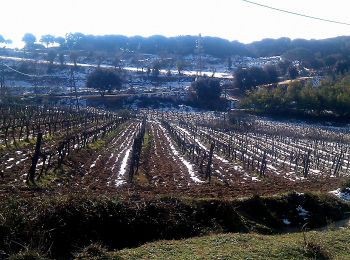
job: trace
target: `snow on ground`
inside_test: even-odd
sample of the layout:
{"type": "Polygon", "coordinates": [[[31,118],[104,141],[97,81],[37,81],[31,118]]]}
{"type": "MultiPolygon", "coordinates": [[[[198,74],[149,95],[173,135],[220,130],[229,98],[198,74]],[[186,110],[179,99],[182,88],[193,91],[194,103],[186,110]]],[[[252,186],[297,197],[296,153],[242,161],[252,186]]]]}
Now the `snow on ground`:
{"type": "Polygon", "coordinates": [[[91,164],[90,169],[94,168],[95,167],[97,162],[101,156],[100,154],[95,161],[91,164]]]}
{"type": "MultiPolygon", "coordinates": [[[[124,153],[124,156],[121,162],[121,165],[117,174],[115,182],[115,185],[118,186],[125,184],[127,182],[125,176],[126,172],[127,174],[127,169],[129,158],[130,157],[133,143],[135,132],[132,130],[126,134],[126,130],[125,132],[125,136],[123,141],[119,147],[123,147],[123,149],[116,155],[115,160],[111,169],[112,174],[113,173],[115,168],[116,168],[120,158],[124,153]]],[[[139,123],[135,126],[134,130],[139,128],[140,124],[139,123]]],[[[111,184],[108,180],[107,185],[111,184]]],[[[113,159],[112,158],[111,156],[108,160],[109,160],[113,159]]],[[[114,174],[110,177],[114,177],[115,175],[114,174]]]]}
{"type": "Polygon", "coordinates": [[[167,134],[166,130],[159,122],[159,126],[160,128],[163,132],[169,144],[173,154],[179,158],[181,162],[185,165],[187,169],[191,179],[196,183],[202,183],[205,182],[199,179],[199,178],[195,176],[195,174],[193,170],[193,167],[191,163],[181,156],[174,146],[171,139],[170,138],[167,134]]]}
{"type": "Polygon", "coordinates": [[[300,205],[295,209],[298,211],[298,215],[304,219],[305,220],[307,220],[310,214],[307,210],[306,210],[300,205]]]}
{"type": "Polygon", "coordinates": [[[29,158],[24,158],[16,162],[16,165],[18,165],[22,162],[27,160],[29,158]]]}
{"type": "MultiPolygon", "coordinates": [[[[209,150],[204,144],[202,144],[198,138],[195,138],[194,140],[197,144],[199,146],[206,151],[210,151],[209,150]]],[[[214,153],[213,157],[219,160],[224,163],[229,163],[229,161],[220,156],[215,153],[214,153]]],[[[175,125],[178,129],[185,133],[189,136],[191,136],[191,133],[185,129],[180,127],[176,125],[175,125]]]]}
{"type": "Polygon", "coordinates": [[[130,156],[130,154],[132,147],[130,147],[126,152],[124,158],[123,158],[121,166],[119,171],[118,174],[116,182],[116,186],[119,186],[126,183],[126,181],[124,177],[125,174],[127,169],[127,163],[130,156]]]}
{"type": "Polygon", "coordinates": [[[287,219],[282,219],[282,220],[285,225],[289,225],[292,223],[287,219]]]}
{"type": "Polygon", "coordinates": [[[339,189],[332,191],[328,192],[336,196],[341,199],[348,201],[350,201],[350,188],[347,188],[345,192],[343,191],[339,188],[339,189]]]}
{"type": "Polygon", "coordinates": [[[252,177],[252,181],[262,181],[257,177],[252,177]]]}

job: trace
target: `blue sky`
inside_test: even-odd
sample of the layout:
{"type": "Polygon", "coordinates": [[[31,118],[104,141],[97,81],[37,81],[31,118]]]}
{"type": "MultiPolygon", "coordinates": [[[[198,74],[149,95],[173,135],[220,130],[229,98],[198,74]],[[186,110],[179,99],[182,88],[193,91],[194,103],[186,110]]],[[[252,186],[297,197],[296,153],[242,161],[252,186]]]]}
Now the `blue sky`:
{"type": "MultiPolygon", "coordinates": [[[[350,35],[350,26],[332,24],[286,14],[251,5],[240,0],[177,0],[173,1],[163,0],[57,0],[1,0],[0,32],[5,38],[9,38],[18,44],[25,31],[33,33],[39,38],[43,34],[51,34],[63,37],[67,32],[78,32],[101,35],[106,34],[140,35],[147,36],[155,34],[161,34],[166,36],[189,35],[195,35],[199,34],[221,37],[231,40],[236,40],[246,43],[267,38],[277,38],[282,37],[314,39],[327,38],[342,35],[350,35]]],[[[318,17],[350,23],[348,12],[350,5],[349,1],[345,0],[319,1],[315,0],[254,0],[257,2],[275,7],[318,17]]]]}

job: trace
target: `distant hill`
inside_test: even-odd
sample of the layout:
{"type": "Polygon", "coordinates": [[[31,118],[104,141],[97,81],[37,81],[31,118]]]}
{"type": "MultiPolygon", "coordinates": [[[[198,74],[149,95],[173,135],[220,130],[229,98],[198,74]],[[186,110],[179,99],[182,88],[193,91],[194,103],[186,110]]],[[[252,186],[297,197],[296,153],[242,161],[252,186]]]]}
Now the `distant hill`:
{"type": "MultiPolygon", "coordinates": [[[[221,58],[235,55],[257,57],[270,56],[291,55],[295,56],[309,54],[315,58],[322,58],[334,55],[348,57],[350,54],[350,36],[344,36],[320,40],[312,40],[298,39],[292,40],[288,38],[270,39],[265,39],[248,44],[244,44],[237,41],[231,41],[221,38],[205,36],[200,38],[201,53],[210,55],[221,58]]],[[[172,37],[166,37],[159,35],[155,35],[148,37],[136,36],[128,37],[121,35],[107,35],[103,36],[87,35],[77,33],[68,35],[65,45],[74,49],[93,50],[115,51],[120,49],[127,50],[134,52],[154,54],[169,54],[186,55],[195,54],[199,51],[198,44],[199,36],[189,36],[191,35],[172,37]]]]}

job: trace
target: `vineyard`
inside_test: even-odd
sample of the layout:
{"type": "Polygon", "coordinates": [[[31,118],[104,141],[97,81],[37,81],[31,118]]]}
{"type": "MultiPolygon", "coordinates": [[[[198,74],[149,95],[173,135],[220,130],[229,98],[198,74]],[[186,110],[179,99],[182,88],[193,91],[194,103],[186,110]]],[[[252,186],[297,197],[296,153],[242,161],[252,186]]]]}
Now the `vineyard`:
{"type": "Polygon", "coordinates": [[[228,120],[227,115],[207,113],[160,112],[149,110],[140,111],[131,118],[123,118],[116,113],[90,108],[76,110],[71,108],[36,106],[2,105],[0,109],[0,146],[1,164],[0,188],[3,193],[30,192],[38,189],[53,193],[58,192],[75,191],[103,193],[107,192],[128,195],[152,196],[157,195],[184,195],[196,197],[220,197],[243,196],[255,194],[270,194],[294,190],[301,192],[312,190],[330,191],[339,187],[341,182],[348,177],[350,164],[350,137],[348,129],[273,122],[265,120],[228,120]]]}

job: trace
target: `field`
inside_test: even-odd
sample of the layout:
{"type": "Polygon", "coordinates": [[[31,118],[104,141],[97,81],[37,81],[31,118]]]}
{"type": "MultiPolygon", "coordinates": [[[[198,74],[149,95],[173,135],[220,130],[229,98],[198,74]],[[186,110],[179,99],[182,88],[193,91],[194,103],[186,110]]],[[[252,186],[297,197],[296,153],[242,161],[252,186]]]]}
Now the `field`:
{"type": "Polygon", "coordinates": [[[337,189],[349,175],[350,157],[350,136],[345,128],[318,127],[309,125],[281,123],[264,120],[241,120],[229,119],[224,114],[165,112],[144,110],[129,118],[123,118],[116,114],[91,108],[76,110],[51,107],[2,106],[0,119],[1,171],[0,186],[3,193],[30,193],[38,189],[43,189],[50,193],[68,192],[73,189],[84,192],[113,193],[140,196],[169,195],[199,198],[208,197],[228,198],[255,195],[265,195],[291,191],[329,191],[337,189]],[[42,141],[37,143],[38,135],[42,135],[42,141]]]}
{"type": "MultiPolygon", "coordinates": [[[[90,245],[94,251],[103,250],[96,243],[101,243],[109,251],[138,246],[151,241],[163,239],[179,239],[208,234],[234,232],[273,234],[309,228],[321,227],[348,217],[349,205],[330,194],[343,195],[341,188],[349,178],[350,154],[350,137],[348,128],[277,122],[218,113],[206,112],[201,113],[165,112],[153,110],[140,110],[132,114],[108,112],[101,109],[85,108],[78,110],[69,107],[0,105],[0,168],[0,257],[36,253],[55,258],[72,259],[75,253],[90,245]]],[[[135,251],[121,251],[113,255],[134,259],[150,254],[142,248],[135,251]]],[[[211,254],[228,256],[234,252],[222,245],[222,253],[210,250],[203,252],[203,258],[210,258],[211,254]]],[[[306,250],[304,245],[296,244],[292,256],[298,256],[306,250]]],[[[163,245],[159,244],[159,250],[149,255],[161,259],[163,245]]],[[[189,257],[167,246],[167,250],[185,259],[189,257]]],[[[199,255],[195,247],[197,243],[206,245],[200,238],[189,251],[199,255]]],[[[294,237],[275,237],[294,243],[294,237]]],[[[262,243],[262,257],[265,251],[262,243]]],[[[280,249],[277,242],[276,252],[280,249]]]]}

